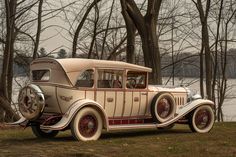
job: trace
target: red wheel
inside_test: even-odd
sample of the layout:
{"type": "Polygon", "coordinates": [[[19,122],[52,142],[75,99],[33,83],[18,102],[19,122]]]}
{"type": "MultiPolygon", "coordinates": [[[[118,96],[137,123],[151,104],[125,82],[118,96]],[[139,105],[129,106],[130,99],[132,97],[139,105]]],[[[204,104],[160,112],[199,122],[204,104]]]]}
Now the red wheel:
{"type": "Polygon", "coordinates": [[[199,107],[195,110],[194,111],[191,116],[189,120],[190,123],[189,124],[190,127],[193,132],[205,133],[210,131],[212,129],[214,122],[214,114],[213,110],[210,106],[204,105],[199,107]]]}
{"type": "Polygon", "coordinates": [[[153,98],[151,106],[151,113],[154,120],[155,121],[161,123],[165,122],[169,120],[174,117],[175,111],[176,113],[176,108],[175,101],[173,97],[170,93],[159,93],[153,98]]]}
{"type": "Polygon", "coordinates": [[[164,118],[168,117],[171,113],[172,109],[171,103],[172,103],[170,99],[168,97],[164,97],[160,99],[157,104],[157,109],[156,109],[159,116],[164,119],[164,118]]]}
{"type": "Polygon", "coordinates": [[[101,116],[98,111],[93,108],[87,107],[82,109],[81,109],[74,118],[72,122],[71,123],[71,131],[73,136],[78,140],[85,141],[96,140],[100,137],[102,130],[103,123],[102,120],[101,116]]]}
{"type": "Polygon", "coordinates": [[[98,128],[98,122],[95,116],[93,115],[86,115],[84,116],[80,119],[78,127],[79,127],[79,131],[81,135],[88,138],[93,136],[96,132],[98,128]]]}

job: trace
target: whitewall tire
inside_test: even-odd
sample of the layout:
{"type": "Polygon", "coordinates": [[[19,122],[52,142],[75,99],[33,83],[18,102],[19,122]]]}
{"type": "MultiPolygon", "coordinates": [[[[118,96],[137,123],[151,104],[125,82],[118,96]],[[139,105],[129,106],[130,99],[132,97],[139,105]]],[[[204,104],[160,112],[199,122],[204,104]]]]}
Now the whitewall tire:
{"type": "Polygon", "coordinates": [[[89,107],[84,107],[86,108],[81,109],[75,116],[72,122],[71,123],[71,130],[72,134],[77,140],[86,141],[97,140],[100,136],[102,131],[103,123],[102,118],[98,111],[93,108],[89,107]]]}
{"type": "Polygon", "coordinates": [[[153,118],[155,122],[162,123],[167,121],[173,118],[176,112],[176,106],[175,101],[173,97],[170,93],[166,93],[160,92],[162,93],[158,93],[153,99],[151,105],[151,113],[153,118]]]}
{"type": "Polygon", "coordinates": [[[190,129],[194,132],[202,133],[206,133],[210,131],[212,128],[214,124],[215,119],[213,109],[208,105],[204,105],[199,107],[192,112],[190,116],[189,123],[190,129]]]}

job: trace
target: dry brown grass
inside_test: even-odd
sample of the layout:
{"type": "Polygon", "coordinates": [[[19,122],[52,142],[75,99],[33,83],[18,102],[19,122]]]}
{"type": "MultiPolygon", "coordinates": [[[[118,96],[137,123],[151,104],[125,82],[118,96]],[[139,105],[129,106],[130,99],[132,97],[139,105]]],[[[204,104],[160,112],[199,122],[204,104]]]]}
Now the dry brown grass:
{"type": "Polygon", "coordinates": [[[36,139],[29,129],[24,130],[22,129],[0,130],[0,156],[7,156],[12,157],[17,156],[52,157],[67,157],[65,156],[73,157],[102,156],[117,157],[133,156],[156,157],[158,156],[163,157],[181,157],[179,156],[188,157],[206,157],[210,156],[219,157],[236,157],[236,123],[216,123],[213,129],[210,133],[205,134],[191,133],[188,126],[177,125],[173,129],[168,131],[146,130],[110,133],[104,133],[98,141],[86,142],[79,142],[74,140],[71,136],[70,131],[62,132],[54,139],[36,139]]]}

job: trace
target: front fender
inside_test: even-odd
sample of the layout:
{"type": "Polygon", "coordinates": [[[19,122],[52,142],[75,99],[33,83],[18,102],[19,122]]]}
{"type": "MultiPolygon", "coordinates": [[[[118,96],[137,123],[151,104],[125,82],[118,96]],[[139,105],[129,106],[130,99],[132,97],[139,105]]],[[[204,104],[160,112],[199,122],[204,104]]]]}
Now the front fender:
{"type": "Polygon", "coordinates": [[[73,118],[78,112],[78,111],[84,107],[88,106],[93,107],[98,109],[102,117],[106,127],[108,123],[108,119],[106,114],[104,110],[100,104],[92,100],[86,99],[82,99],[84,100],[79,100],[73,103],[67,111],[63,116],[61,120],[55,124],[50,126],[46,125],[41,125],[40,127],[41,129],[54,130],[61,130],[65,128],[69,125],[73,118]]]}
{"type": "Polygon", "coordinates": [[[179,108],[179,110],[176,116],[172,119],[170,119],[170,120],[160,124],[157,124],[157,127],[164,127],[169,125],[177,121],[195,109],[200,106],[204,105],[208,105],[212,107],[214,106],[214,103],[212,101],[204,99],[198,99],[193,101],[192,101],[179,108]]]}

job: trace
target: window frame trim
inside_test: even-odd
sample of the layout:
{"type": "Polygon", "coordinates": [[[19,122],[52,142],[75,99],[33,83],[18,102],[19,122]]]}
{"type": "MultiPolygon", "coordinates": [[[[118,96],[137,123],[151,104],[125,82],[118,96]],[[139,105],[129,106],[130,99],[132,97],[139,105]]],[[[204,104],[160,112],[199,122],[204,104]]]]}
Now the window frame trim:
{"type": "Polygon", "coordinates": [[[125,90],[128,91],[135,91],[133,90],[138,91],[146,91],[148,88],[148,76],[149,72],[143,71],[137,71],[129,69],[126,69],[126,73],[124,74],[126,74],[126,78],[125,83],[128,79],[128,72],[132,71],[130,72],[144,73],[146,74],[145,87],[146,88],[127,88],[126,83],[125,84],[125,90]]]}
{"type": "Polygon", "coordinates": [[[30,81],[33,82],[51,82],[51,74],[52,70],[49,68],[43,68],[41,69],[42,68],[38,69],[30,70],[30,81]],[[42,70],[40,71],[45,70],[49,71],[49,79],[47,80],[34,80],[33,77],[33,71],[39,71],[42,70]]]}
{"type": "Polygon", "coordinates": [[[119,68],[95,68],[96,70],[96,87],[95,89],[99,91],[103,91],[107,90],[112,91],[112,90],[119,91],[123,91],[125,90],[124,85],[125,83],[124,79],[125,81],[125,69],[119,68]],[[111,70],[118,71],[122,71],[122,88],[98,88],[98,85],[97,81],[98,83],[98,78],[99,74],[98,73],[99,70],[111,70]]]}
{"type": "Polygon", "coordinates": [[[81,90],[88,90],[86,89],[90,90],[95,89],[95,85],[96,81],[95,80],[96,78],[95,74],[96,76],[95,69],[96,68],[89,68],[87,69],[79,72],[79,73],[77,77],[77,79],[75,83],[74,84],[74,88],[81,90]],[[82,87],[76,86],[76,83],[81,74],[85,72],[86,71],[88,70],[93,70],[94,74],[93,75],[94,83],[93,81],[93,86],[91,87],[82,87]]]}

